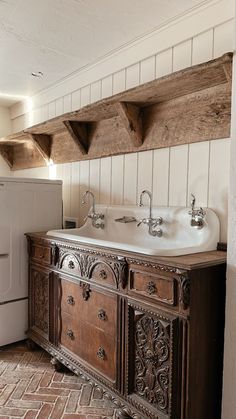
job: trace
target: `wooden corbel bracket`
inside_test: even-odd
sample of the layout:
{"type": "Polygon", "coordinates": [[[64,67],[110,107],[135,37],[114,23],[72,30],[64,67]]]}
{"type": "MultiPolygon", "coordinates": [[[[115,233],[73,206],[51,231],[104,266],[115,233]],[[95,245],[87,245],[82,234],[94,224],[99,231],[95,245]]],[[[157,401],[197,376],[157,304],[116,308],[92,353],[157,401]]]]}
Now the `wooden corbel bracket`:
{"type": "Polygon", "coordinates": [[[142,125],[142,119],[141,108],[137,106],[130,103],[124,102],[118,102],[116,105],[117,112],[130,138],[133,145],[137,147],[141,146],[143,142],[143,137],[142,139],[143,134],[142,125]]]}
{"type": "Polygon", "coordinates": [[[29,133],[29,136],[34,146],[38,151],[47,164],[51,163],[50,162],[51,153],[52,139],[51,135],[45,134],[41,134],[29,133]]]}
{"type": "Polygon", "coordinates": [[[14,164],[13,155],[13,147],[9,145],[6,145],[0,144],[0,154],[6,162],[10,168],[13,168],[13,162],[14,164]]]}
{"type": "Polygon", "coordinates": [[[83,155],[88,154],[89,147],[88,136],[89,126],[88,128],[89,123],[85,122],[67,120],[62,122],[65,126],[71,138],[77,146],[83,155]]]}

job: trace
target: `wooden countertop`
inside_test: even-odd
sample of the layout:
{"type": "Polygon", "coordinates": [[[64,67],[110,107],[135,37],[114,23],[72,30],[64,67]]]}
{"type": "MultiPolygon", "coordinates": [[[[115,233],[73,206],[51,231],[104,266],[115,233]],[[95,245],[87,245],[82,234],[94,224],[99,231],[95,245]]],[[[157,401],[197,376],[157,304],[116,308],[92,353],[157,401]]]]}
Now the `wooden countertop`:
{"type": "Polygon", "coordinates": [[[130,262],[140,261],[149,263],[172,266],[178,268],[188,270],[198,269],[226,263],[227,257],[227,253],[224,251],[217,251],[217,250],[184,255],[180,256],[159,256],[147,255],[134,252],[123,251],[106,247],[101,247],[93,245],[87,245],[78,241],[74,241],[70,239],[65,239],[53,237],[48,235],[44,232],[37,232],[35,233],[28,233],[27,236],[39,240],[52,242],[58,244],[70,245],[75,249],[88,250],[92,250],[96,252],[107,253],[116,256],[120,256],[126,258],[130,262]]]}

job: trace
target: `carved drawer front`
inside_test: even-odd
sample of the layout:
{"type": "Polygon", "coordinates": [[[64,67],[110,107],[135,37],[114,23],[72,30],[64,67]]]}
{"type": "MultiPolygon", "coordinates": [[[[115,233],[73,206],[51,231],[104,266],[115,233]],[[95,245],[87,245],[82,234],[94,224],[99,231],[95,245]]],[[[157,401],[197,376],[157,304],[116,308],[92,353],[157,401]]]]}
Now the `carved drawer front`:
{"type": "Polygon", "coordinates": [[[128,329],[129,351],[128,374],[127,386],[128,398],[132,404],[143,409],[144,416],[152,418],[174,419],[179,418],[177,395],[179,367],[178,365],[179,335],[179,322],[177,317],[156,313],[150,310],[130,304],[128,310],[128,329]]]}
{"type": "Polygon", "coordinates": [[[59,268],[60,270],[68,272],[68,271],[73,274],[81,274],[79,262],[76,256],[72,253],[70,254],[65,254],[60,260],[59,268]]]}
{"type": "Polygon", "coordinates": [[[68,313],[80,319],[93,325],[114,337],[116,332],[117,318],[117,296],[106,291],[100,292],[96,290],[89,284],[80,281],[76,284],[67,280],[61,279],[61,310],[66,313],[68,313]]]}
{"type": "Polygon", "coordinates": [[[68,349],[78,356],[114,384],[116,380],[116,339],[90,324],[77,319],[66,313],[62,313],[61,341],[61,345],[68,349]]]}
{"type": "Polygon", "coordinates": [[[105,285],[107,285],[114,288],[117,288],[118,282],[118,278],[116,278],[115,274],[112,268],[105,263],[101,262],[99,262],[94,264],[90,272],[90,278],[95,281],[105,285]]]}
{"type": "Polygon", "coordinates": [[[31,253],[32,251],[32,259],[33,259],[38,262],[40,262],[44,264],[51,265],[52,261],[52,255],[51,248],[49,247],[33,243],[31,253]]]}
{"type": "Polygon", "coordinates": [[[129,295],[134,294],[141,297],[144,296],[152,299],[166,304],[172,306],[176,305],[176,289],[177,285],[176,280],[172,277],[166,277],[145,272],[133,270],[130,271],[129,295]]]}

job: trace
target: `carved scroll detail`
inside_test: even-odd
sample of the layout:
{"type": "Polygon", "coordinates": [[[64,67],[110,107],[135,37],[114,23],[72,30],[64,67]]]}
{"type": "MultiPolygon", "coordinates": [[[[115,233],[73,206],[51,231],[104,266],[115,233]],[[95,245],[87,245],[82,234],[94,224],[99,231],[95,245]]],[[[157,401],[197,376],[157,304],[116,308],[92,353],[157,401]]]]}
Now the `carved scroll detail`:
{"type": "Polygon", "coordinates": [[[135,393],[157,408],[161,411],[167,413],[169,412],[169,392],[171,384],[170,380],[171,368],[171,335],[170,324],[148,314],[140,315],[139,313],[139,318],[136,322],[135,329],[135,393]]]}
{"type": "Polygon", "coordinates": [[[179,300],[181,305],[184,310],[188,309],[188,308],[190,304],[190,280],[188,276],[182,275],[180,277],[180,295],[179,300]]]}
{"type": "Polygon", "coordinates": [[[32,276],[33,274],[34,286],[34,320],[35,326],[47,334],[49,331],[49,286],[48,275],[38,271],[33,271],[32,276]]]}

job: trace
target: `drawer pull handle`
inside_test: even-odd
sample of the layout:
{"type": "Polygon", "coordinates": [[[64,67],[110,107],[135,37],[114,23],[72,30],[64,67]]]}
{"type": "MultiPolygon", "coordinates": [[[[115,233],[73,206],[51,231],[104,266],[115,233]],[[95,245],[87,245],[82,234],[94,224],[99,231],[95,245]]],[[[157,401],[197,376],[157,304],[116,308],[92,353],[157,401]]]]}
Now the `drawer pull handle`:
{"type": "Polygon", "coordinates": [[[104,360],[105,358],[105,350],[101,347],[99,347],[97,353],[97,357],[104,360]]]}
{"type": "Polygon", "coordinates": [[[67,298],[67,303],[70,305],[74,305],[75,303],[73,296],[69,295],[67,298]]]}
{"type": "Polygon", "coordinates": [[[98,317],[100,320],[105,321],[107,318],[105,310],[101,309],[98,311],[98,317]]]}
{"type": "Polygon", "coordinates": [[[68,329],[67,331],[67,335],[72,341],[74,338],[74,334],[72,330],[70,329],[68,329]]]}
{"type": "Polygon", "coordinates": [[[75,265],[73,261],[71,259],[68,264],[69,269],[74,269],[75,267],[75,265]]]}
{"type": "Polygon", "coordinates": [[[107,274],[105,270],[101,270],[99,274],[99,277],[102,279],[106,279],[107,278],[107,274]]]}
{"type": "Polygon", "coordinates": [[[149,281],[151,282],[148,282],[146,289],[148,294],[151,295],[155,293],[156,291],[156,286],[154,282],[153,281],[149,281]]]}

